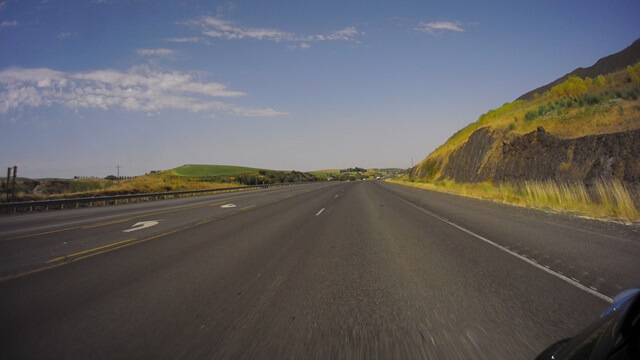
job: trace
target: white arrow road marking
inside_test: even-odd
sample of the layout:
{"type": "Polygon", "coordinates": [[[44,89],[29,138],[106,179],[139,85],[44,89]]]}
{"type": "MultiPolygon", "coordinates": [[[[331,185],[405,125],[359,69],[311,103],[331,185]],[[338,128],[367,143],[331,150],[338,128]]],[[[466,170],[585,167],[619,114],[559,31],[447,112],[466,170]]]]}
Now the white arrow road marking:
{"type": "Polygon", "coordinates": [[[316,215],[317,216],[319,216],[325,209],[326,208],[322,208],[316,215]]]}
{"type": "Polygon", "coordinates": [[[157,225],[160,221],[142,221],[144,222],[139,222],[133,225],[132,228],[122,231],[127,233],[130,232],[141,230],[147,228],[157,225]]]}
{"type": "Polygon", "coordinates": [[[221,208],[232,208],[236,207],[236,205],[231,203],[230,204],[226,204],[221,206],[221,208]]]}

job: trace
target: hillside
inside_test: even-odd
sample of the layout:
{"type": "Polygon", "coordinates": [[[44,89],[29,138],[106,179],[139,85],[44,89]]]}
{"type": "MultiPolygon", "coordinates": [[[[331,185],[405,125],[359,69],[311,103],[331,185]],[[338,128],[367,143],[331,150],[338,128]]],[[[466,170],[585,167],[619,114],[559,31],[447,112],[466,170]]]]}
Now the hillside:
{"type": "MultiPolygon", "coordinates": [[[[191,164],[164,171],[156,171],[140,176],[117,179],[112,175],[105,178],[45,179],[38,179],[18,178],[16,186],[16,201],[22,201],[76,197],[83,197],[145,193],[220,188],[243,185],[269,184],[314,181],[322,180],[313,174],[294,171],[281,171],[224,165],[195,165],[191,164]]],[[[0,185],[0,192],[4,193],[6,185],[4,181],[0,185]]],[[[6,201],[6,196],[1,196],[0,201],[6,201]]]]}
{"type": "Polygon", "coordinates": [[[312,171],[311,173],[324,179],[335,181],[351,181],[373,179],[381,178],[403,173],[404,169],[394,168],[373,168],[369,169],[354,167],[355,168],[339,169],[329,169],[312,171]]]}
{"type": "MultiPolygon", "coordinates": [[[[583,202],[591,204],[601,203],[605,198],[622,197],[611,201],[614,205],[624,203],[632,210],[624,216],[640,219],[640,162],[640,61],[619,71],[582,78],[572,76],[528,100],[517,100],[485,113],[475,122],[460,130],[411,170],[409,181],[460,188],[460,184],[483,184],[473,191],[466,185],[465,190],[478,196],[494,187],[511,187],[504,198],[533,197],[526,186],[540,188],[549,183],[551,193],[568,192],[582,192],[583,202]]],[[[608,65],[609,56],[596,63],[608,65]]],[[[619,216],[615,209],[606,215],[619,216]]],[[[544,194],[555,198],[561,203],[554,194],[544,194]]]]}
{"type": "Polygon", "coordinates": [[[461,162],[462,148],[475,154],[478,171],[473,181],[481,181],[493,179],[492,172],[487,168],[498,163],[504,145],[511,143],[519,137],[543,128],[546,133],[560,139],[573,139],[587,136],[630,131],[640,128],[640,63],[626,69],[612,74],[598,76],[594,79],[573,77],[531,100],[520,100],[506,104],[481,116],[477,121],[460,130],[419,164],[413,168],[412,175],[417,178],[453,178],[454,167],[461,162]],[[476,141],[463,148],[474,132],[476,141]],[[486,137],[482,143],[477,142],[477,137],[486,137]],[[479,153],[487,155],[480,157],[479,153]]]}
{"type": "Polygon", "coordinates": [[[175,175],[189,177],[203,177],[226,176],[231,176],[243,174],[258,174],[261,169],[247,167],[224,165],[206,165],[191,164],[185,165],[169,170],[175,175]]]}
{"type": "Polygon", "coordinates": [[[189,164],[173,169],[167,171],[171,174],[183,178],[189,178],[195,181],[209,181],[223,183],[237,183],[245,185],[266,184],[293,182],[318,181],[320,178],[311,173],[295,171],[284,171],[225,165],[205,165],[189,164]]]}
{"type": "Polygon", "coordinates": [[[580,67],[550,83],[523,94],[516,100],[531,100],[535,94],[542,94],[547,91],[551,90],[551,88],[567,80],[570,76],[574,76],[582,78],[588,77],[592,78],[602,74],[614,73],[640,61],[640,38],[628,47],[619,52],[600,59],[592,66],[585,68],[580,67]]]}

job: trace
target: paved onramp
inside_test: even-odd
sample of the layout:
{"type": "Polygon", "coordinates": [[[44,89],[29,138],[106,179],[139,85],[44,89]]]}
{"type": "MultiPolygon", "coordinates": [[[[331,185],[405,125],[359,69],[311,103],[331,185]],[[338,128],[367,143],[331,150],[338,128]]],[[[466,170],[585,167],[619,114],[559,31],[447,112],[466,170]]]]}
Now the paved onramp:
{"type": "Polygon", "coordinates": [[[269,191],[156,202],[152,205],[120,206],[1,218],[0,246],[5,280],[0,282],[1,348],[8,358],[397,358],[530,358],[554,341],[573,334],[597,317],[619,289],[640,284],[640,245],[637,229],[506,206],[373,181],[355,183],[317,184],[269,191]],[[150,220],[158,223],[129,233],[125,231],[150,220]],[[58,226],[50,223],[53,216],[61,218],[58,226]]]}

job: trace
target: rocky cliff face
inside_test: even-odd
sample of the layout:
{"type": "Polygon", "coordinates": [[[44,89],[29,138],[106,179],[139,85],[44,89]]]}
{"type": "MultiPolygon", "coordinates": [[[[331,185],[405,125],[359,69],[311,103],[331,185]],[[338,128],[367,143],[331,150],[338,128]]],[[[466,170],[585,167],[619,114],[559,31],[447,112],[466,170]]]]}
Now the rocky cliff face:
{"type": "MultiPolygon", "coordinates": [[[[498,182],[518,182],[532,180],[579,181],[589,184],[599,179],[610,180],[616,179],[636,186],[640,185],[640,129],[609,134],[595,135],[572,139],[562,139],[549,134],[542,128],[530,133],[505,141],[501,140],[502,136],[490,132],[488,128],[483,128],[474,132],[466,143],[451,154],[440,174],[440,178],[450,178],[458,182],[479,182],[492,180],[498,182]]],[[[412,171],[414,177],[424,177],[434,173],[442,161],[428,160],[412,171]]]]}
{"type": "Polygon", "coordinates": [[[559,139],[546,132],[541,127],[537,131],[523,135],[502,146],[502,154],[494,173],[493,180],[500,181],[544,180],[550,179],[560,181],[581,181],[588,184],[598,179],[611,180],[616,179],[626,183],[640,184],[640,129],[624,132],[589,136],[573,139],[559,139]]]}
{"type": "Polygon", "coordinates": [[[490,132],[488,128],[481,128],[473,133],[469,138],[467,142],[451,154],[447,163],[444,169],[445,176],[450,178],[457,182],[480,182],[486,180],[491,174],[487,172],[488,169],[484,166],[490,150],[497,139],[490,132]]]}

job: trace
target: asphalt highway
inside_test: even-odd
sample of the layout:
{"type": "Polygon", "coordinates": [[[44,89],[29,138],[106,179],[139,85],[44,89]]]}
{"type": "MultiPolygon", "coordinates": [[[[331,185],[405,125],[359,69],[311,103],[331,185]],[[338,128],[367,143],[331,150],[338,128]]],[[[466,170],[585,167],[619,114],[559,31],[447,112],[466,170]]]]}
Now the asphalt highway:
{"type": "Polygon", "coordinates": [[[309,358],[497,358],[530,359],[556,340],[573,335],[598,317],[619,290],[640,285],[640,237],[637,227],[603,222],[497,204],[375,181],[351,183],[326,183],[142,203],[4,216],[0,220],[0,349],[3,359],[50,359],[309,358]]]}

